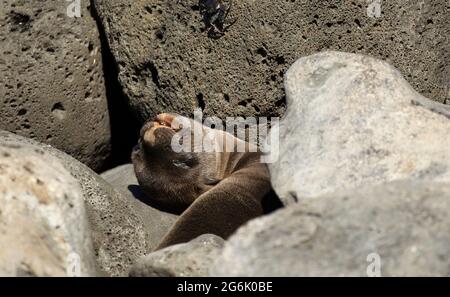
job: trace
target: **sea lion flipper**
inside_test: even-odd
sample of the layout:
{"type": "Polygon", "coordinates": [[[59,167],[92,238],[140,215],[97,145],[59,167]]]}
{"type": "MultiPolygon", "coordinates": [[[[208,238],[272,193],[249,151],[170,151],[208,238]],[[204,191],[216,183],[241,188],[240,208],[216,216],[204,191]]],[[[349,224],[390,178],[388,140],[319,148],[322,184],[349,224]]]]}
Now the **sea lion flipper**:
{"type": "Polygon", "coordinates": [[[226,239],[229,236],[240,226],[249,220],[263,214],[263,210],[261,204],[261,200],[270,189],[270,183],[263,177],[256,175],[250,175],[250,172],[241,172],[232,177],[224,180],[212,189],[199,197],[180,217],[156,249],[157,250],[172,245],[189,241],[203,234],[214,234],[226,239]]]}
{"type": "MultiPolygon", "coordinates": [[[[183,214],[158,246],[156,250],[179,243],[187,242],[203,234],[214,234],[226,238],[241,225],[250,219],[259,215],[262,213],[249,209],[238,199],[229,199],[230,197],[225,198],[225,195],[217,195],[217,193],[211,196],[207,194],[205,197],[199,197],[183,214]]],[[[257,210],[257,205],[254,206],[257,210]]]]}

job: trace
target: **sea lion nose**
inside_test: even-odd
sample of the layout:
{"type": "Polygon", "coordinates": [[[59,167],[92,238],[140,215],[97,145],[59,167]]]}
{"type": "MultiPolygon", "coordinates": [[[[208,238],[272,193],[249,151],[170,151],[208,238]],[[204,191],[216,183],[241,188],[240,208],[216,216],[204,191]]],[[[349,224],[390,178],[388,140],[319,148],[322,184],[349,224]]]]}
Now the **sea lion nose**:
{"type": "Polygon", "coordinates": [[[151,129],[154,124],[154,122],[152,121],[147,121],[142,127],[140,131],[140,137],[143,138],[145,134],[147,131],[147,130],[151,129]]]}

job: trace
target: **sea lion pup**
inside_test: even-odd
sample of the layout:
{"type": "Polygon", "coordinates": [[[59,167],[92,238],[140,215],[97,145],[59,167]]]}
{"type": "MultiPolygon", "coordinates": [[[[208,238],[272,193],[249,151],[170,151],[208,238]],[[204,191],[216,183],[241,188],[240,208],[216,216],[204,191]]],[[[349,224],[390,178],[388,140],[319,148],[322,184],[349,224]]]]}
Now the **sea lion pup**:
{"type": "Polygon", "coordinates": [[[228,148],[225,152],[194,152],[194,142],[195,132],[192,128],[188,130],[192,137],[191,146],[192,152],[175,152],[172,148],[172,138],[183,128],[181,122],[188,123],[194,128],[194,121],[177,115],[168,113],[158,115],[155,119],[146,123],[141,129],[139,142],[132,154],[132,159],[136,175],[142,191],[154,202],[169,209],[182,213],[179,218],[157,247],[156,250],[175,244],[189,241],[203,234],[210,233],[226,238],[247,221],[263,214],[265,203],[271,208],[279,207],[277,198],[271,188],[269,173],[267,166],[260,161],[261,153],[248,143],[241,140],[226,132],[209,128],[200,123],[196,123],[197,129],[201,129],[215,144],[221,145],[222,141],[232,140],[233,149],[228,148]],[[236,151],[238,144],[245,146],[245,152],[236,151]]]}

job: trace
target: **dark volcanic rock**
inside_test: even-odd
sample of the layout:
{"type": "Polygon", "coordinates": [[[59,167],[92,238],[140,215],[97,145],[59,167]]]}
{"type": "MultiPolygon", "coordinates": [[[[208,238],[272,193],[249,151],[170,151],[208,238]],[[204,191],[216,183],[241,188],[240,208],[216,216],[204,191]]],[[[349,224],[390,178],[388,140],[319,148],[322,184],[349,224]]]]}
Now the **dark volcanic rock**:
{"type": "Polygon", "coordinates": [[[99,34],[96,24],[88,9],[89,1],[81,1],[81,18],[71,18],[66,14],[67,8],[71,3],[63,0],[57,1],[49,1],[7,0],[2,2],[0,13],[0,128],[52,145],[64,151],[94,169],[101,168],[110,151],[110,125],[102,67],[99,34]]]}
{"type": "Polygon", "coordinates": [[[448,55],[450,50],[449,3],[443,0],[427,1],[383,0],[379,16],[376,9],[368,11],[369,1],[292,1],[278,0],[234,1],[227,23],[238,19],[220,39],[209,38],[200,14],[197,0],[184,1],[162,0],[94,0],[98,12],[119,70],[119,79],[134,111],[143,120],[162,111],[175,111],[189,116],[195,107],[201,107],[208,114],[220,117],[242,115],[281,115],[284,109],[283,75],[288,66],[300,57],[327,49],[368,54],[386,60],[398,68],[414,88],[426,96],[441,102],[450,99],[448,78],[450,74],[448,55]]]}

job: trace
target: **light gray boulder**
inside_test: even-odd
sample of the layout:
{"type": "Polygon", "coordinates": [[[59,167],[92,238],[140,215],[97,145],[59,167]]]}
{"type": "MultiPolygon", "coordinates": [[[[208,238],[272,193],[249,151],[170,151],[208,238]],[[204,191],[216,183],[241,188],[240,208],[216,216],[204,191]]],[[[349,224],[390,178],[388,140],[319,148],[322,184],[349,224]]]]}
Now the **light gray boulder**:
{"type": "Polygon", "coordinates": [[[159,250],[139,259],[135,265],[130,269],[130,276],[137,277],[155,277],[159,276],[168,277],[203,277],[207,276],[209,267],[218,256],[222,249],[224,244],[224,240],[216,235],[208,234],[204,234],[189,242],[175,245],[159,250]]]}
{"type": "Polygon", "coordinates": [[[35,146],[18,141],[7,141],[0,135],[0,276],[97,276],[96,261],[81,187],[78,182],[64,167],[59,159],[35,146]]]}
{"type": "Polygon", "coordinates": [[[146,224],[141,219],[127,196],[122,194],[89,168],[68,155],[48,145],[41,144],[29,139],[4,131],[0,131],[0,145],[14,149],[24,147],[31,151],[59,160],[61,166],[67,170],[80,185],[81,189],[81,194],[84,199],[88,218],[91,228],[91,236],[98,265],[105,275],[112,276],[122,276],[127,274],[129,268],[136,260],[150,251],[152,246],[157,243],[147,243],[146,224]]]}
{"type": "Polygon", "coordinates": [[[387,63],[367,56],[338,52],[325,52],[301,58],[290,67],[285,76],[285,86],[288,104],[288,109],[280,124],[271,130],[272,134],[279,132],[279,154],[277,160],[269,165],[273,186],[285,205],[305,198],[318,196],[338,190],[355,188],[363,185],[380,183],[408,178],[450,182],[450,107],[427,99],[412,89],[399,72],[387,63]]]}
{"type": "Polygon", "coordinates": [[[450,183],[421,182],[412,180],[394,182],[376,186],[368,186],[352,191],[342,191],[314,199],[308,199],[278,211],[270,215],[253,220],[239,230],[227,241],[221,254],[210,268],[210,276],[444,276],[450,276],[450,183]]]}

